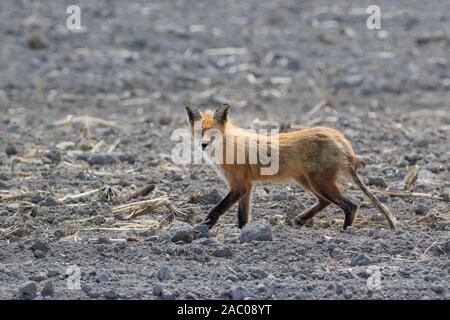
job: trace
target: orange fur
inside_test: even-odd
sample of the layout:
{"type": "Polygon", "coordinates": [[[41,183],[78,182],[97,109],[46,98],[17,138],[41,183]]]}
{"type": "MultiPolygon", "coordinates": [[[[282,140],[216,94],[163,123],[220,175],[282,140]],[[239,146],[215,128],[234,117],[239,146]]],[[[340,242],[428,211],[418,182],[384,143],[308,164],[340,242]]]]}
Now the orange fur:
{"type": "MultiPolygon", "coordinates": [[[[240,227],[249,220],[249,196],[253,181],[285,181],[293,179],[318,198],[318,204],[301,214],[294,219],[297,224],[303,224],[317,213],[325,208],[328,204],[333,203],[341,207],[345,214],[344,228],[353,223],[357,206],[343,196],[338,180],[342,177],[356,181],[356,169],[358,161],[350,142],[338,131],[332,128],[318,127],[305,129],[269,136],[260,135],[246,131],[234,125],[228,118],[229,106],[224,104],[216,112],[208,111],[202,114],[198,109],[193,111],[201,121],[202,127],[202,141],[208,143],[209,137],[204,133],[211,129],[220,130],[224,138],[222,144],[224,161],[227,157],[227,152],[231,146],[234,150],[234,163],[217,165],[224,173],[230,188],[230,200],[239,201],[239,223],[240,227]],[[273,152],[274,141],[279,141],[279,171],[273,175],[261,175],[261,168],[265,166],[259,163],[251,164],[249,160],[249,145],[267,145],[268,154],[273,152]],[[245,152],[245,161],[242,165],[236,163],[237,152],[245,152]]],[[[395,220],[384,206],[380,205],[378,200],[359,182],[357,183],[375,205],[389,220],[391,227],[395,227],[395,220]]],[[[221,207],[217,206],[209,216],[214,216],[214,222],[223,212],[223,208],[231,206],[224,200],[221,207]]]]}

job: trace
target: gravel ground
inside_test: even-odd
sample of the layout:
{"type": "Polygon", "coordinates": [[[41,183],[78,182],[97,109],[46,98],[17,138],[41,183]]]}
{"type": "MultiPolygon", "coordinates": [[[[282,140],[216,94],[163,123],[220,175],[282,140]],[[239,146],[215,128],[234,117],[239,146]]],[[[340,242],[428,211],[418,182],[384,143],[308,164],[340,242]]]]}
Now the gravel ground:
{"type": "Polygon", "coordinates": [[[0,299],[357,299],[450,299],[449,282],[450,106],[450,6],[448,1],[313,1],[153,1],[80,1],[82,32],[74,33],[66,29],[66,7],[74,1],[4,1],[0,2],[0,196],[0,299]],[[390,231],[378,213],[357,190],[348,190],[361,206],[355,224],[345,232],[340,231],[343,215],[335,206],[321,213],[310,226],[295,228],[284,224],[284,217],[312,204],[315,200],[296,185],[257,184],[253,194],[253,223],[241,233],[236,226],[236,207],[224,215],[208,237],[192,240],[192,228],[226,192],[226,187],[209,165],[178,166],[170,162],[172,130],[185,127],[184,101],[189,99],[201,106],[231,103],[231,117],[244,127],[275,126],[287,131],[304,126],[324,125],[342,130],[353,143],[356,153],[374,160],[359,172],[371,188],[403,189],[408,166],[419,165],[418,177],[412,191],[436,198],[379,196],[399,220],[399,231],[390,231]],[[151,184],[156,187],[144,199],[165,197],[188,215],[171,218],[170,210],[163,206],[130,221],[112,211],[115,206],[140,199],[127,199],[133,192],[151,184]],[[366,7],[371,4],[381,5],[382,31],[366,29],[366,7]],[[97,189],[101,190],[78,198],[63,197],[97,189]],[[321,100],[327,100],[327,107],[310,112],[321,100]],[[236,48],[226,55],[219,48],[236,48]],[[265,241],[251,241],[253,236],[265,241]]]}

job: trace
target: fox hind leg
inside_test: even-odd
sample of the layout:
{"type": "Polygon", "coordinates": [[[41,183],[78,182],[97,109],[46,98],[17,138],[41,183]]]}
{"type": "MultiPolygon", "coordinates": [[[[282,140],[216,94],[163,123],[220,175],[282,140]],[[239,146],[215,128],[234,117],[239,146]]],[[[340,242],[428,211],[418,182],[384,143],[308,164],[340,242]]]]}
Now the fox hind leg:
{"type": "Polygon", "coordinates": [[[317,195],[326,200],[336,205],[342,209],[345,215],[343,227],[344,230],[353,223],[355,218],[358,207],[357,205],[347,198],[343,196],[341,191],[339,187],[336,183],[337,182],[332,180],[327,183],[325,179],[318,179],[311,183],[314,190],[317,195]]]}
{"type": "Polygon", "coordinates": [[[331,203],[324,198],[317,195],[314,191],[311,185],[306,176],[300,176],[295,179],[297,183],[307,190],[315,194],[317,198],[317,203],[308,209],[299,214],[292,220],[296,225],[301,226],[305,224],[310,220],[318,213],[327,207],[331,203]]]}

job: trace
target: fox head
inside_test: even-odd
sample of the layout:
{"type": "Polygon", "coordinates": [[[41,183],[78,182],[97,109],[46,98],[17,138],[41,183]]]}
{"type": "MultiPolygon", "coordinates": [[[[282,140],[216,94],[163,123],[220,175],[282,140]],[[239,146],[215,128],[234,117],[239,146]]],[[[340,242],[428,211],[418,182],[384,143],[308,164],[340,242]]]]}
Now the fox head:
{"type": "Polygon", "coordinates": [[[199,130],[201,127],[201,146],[204,151],[212,142],[214,138],[221,134],[223,138],[226,126],[228,123],[228,117],[230,109],[229,105],[225,103],[218,108],[214,111],[208,110],[203,113],[195,106],[189,102],[185,103],[185,107],[187,118],[188,126],[193,136],[195,129],[199,130]]]}

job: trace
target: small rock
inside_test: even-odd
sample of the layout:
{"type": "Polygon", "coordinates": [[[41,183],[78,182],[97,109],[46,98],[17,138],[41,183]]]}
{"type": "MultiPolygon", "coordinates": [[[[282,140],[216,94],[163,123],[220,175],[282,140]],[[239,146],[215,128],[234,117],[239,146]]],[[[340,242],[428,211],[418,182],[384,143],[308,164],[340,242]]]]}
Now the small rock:
{"type": "Polygon", "coordinates": [[[31,296],[35,296],[37,293],[37,284],[34,282],[29,282],[19,288],[20,293],[24,295],[31,296]]]}
{"type": "Polygon", "coordinates": [[[344,253],[342,249],[338,248],[333,248],[331,252],[330,251],[330,256],[335,259],[343,258],[344,257],[344,253]]]}
{"type": "Polygon", "coordinates": [[[105,298],[110,299],[115,299],[119,296],[118,295],[114,290],[109,290],[105,292],[103,293],[105,294],[103,294],[105,298]]]}
{"type": "Polygon", "coordinates": [[[445,293],[446,289],[444,286],[437,284],[436,285],[432,285],[431,290],[438,294],[441,294],[445,293]]]}
{"type": "Polygon", "coordinates": [[[217,257],[231,257],[233,254],[230,248],[225,246],[217,249],[213,252],[213,255],[217,257]]]}
{"type": "Polygon", "coordinates": [[[110,239],[110,238],[102,236],[100,237],[98,237],[96,243],[99,244],[110,244],[113,242],[110,239]]]}
{"type": "Polygon", "coordinates": [[[8,143],[5,149],[5,152],[7,156],[9,156],[16,155],[18,152],[14,144],[10,143],[8,143]]]}
{"type": "Polygon", "coordinates": [[[353,295],[353,293],[347,290],[347,291],[344,292],[344,298],[347,299],[351,299],[353,295]]]}
{"type": "Polygon", "coordinates": [[[32,195],[31,198],[31,202],[35,204],[37,204],[44,200],[44,197],[38,194],[34,195],[32,195]]]}
{"type": "Polygon", "coordinates": [[[52,281],[47,281],[44,285],[43,289],[41,290],[41,294],[44,296],[49,296],[53,295],[54,291],[54,286],[52,281]]]}
{"type": "Polygon", "coordinates": [[[365,254],[359,254],[352,259],[351,264],[353,266],[362,266],[367,265],[371,263],[371,259],[365,254]]]}
{"type": "Polygon", "coordinates": [[[113,164],[115,161],[115,159],[112,153],[93,153],[88,156],[87,160],[90,165],[102,165],[113,164]]]}
{"type": "Polygon", "coordinates": [[[36,35],[31,35],[26,39],[26,43],[29,48],[33,50],[41,50],[47,48],[47,44],[40,36],[36,35]]]}
{"type": "Polygon", "coordinates": [[[369,177],[368,179],[368,183],[369,185],[373,185],[375,186],[384,188],[387,187],[387,183],[385,182],[384,178],[380,177],[369,177]]]}
{"type": "Polygon", "coordinates": [[[251,222],[244,226],[244,227],[241,231],[240,235],[240,239],[241,243],[245,243],[255,241],[268,241],[272,240],[271,229],[269,225],[264,222],[260,221],[254,221],[256,222],[251,222]]]}
{"type": "Polygon", "coordinates": [[[38,250],[42,251],[45,253],[47,253],[50,249],[50,247],[47,242],[37,239],[36,241],[35,239],[31,246],[31,248],[33,251],[38,250]]]}
{"type": "Polygon", "coordinates": [[[45,257],[46,254],[47,253],[41,250],[37,249],[38,250],[34,250],[33,253],[36,258],[40,259],[44,257],[45,257]]]}
{"type": "Polygon", "coordinates": [[[194,239],[194,230],[190,224],[183,222],[177,222],[171,226],[168,233],[172,242],[177,242],[179,241],[189,243],[194,239]]]}
{"type": "Polygon", "coordinates": [[[344,292],[344,288],[341,284],[337,284],[336,287],[336,293],[339,294],[340,294],[344,292]]]}
{"type": "Polygon", "coordinates": [[[161,298],[164,300],[171,300],[175,299],[175,295],[170,291],[165,289],[163,289],[161,294],[161,298]]]}
{"type": "Polygon", "coordinates": [[[160,287],[162,286],[156,285],[153,288],[153,295],[157,296],[161,296],[162,294],[163,289],[160,287]]]}
{"type": "Polygon", "coordinates": [[[161,266],[158,272],[158,278],[160,281],[164,281],[167,280],[170,276],[170,268],[166,266],[161,266]]]}
{"type": "Polygon", "coordinates": [[[60,274],[59,271],[53,270],[47,272],[47,277],[50,278],[58,276],[60,274]]]}
{"type": "Polygon", "coordinates": [[[47,275],[45,273],[41,273],[39,274],[30,276],[29,279],[34,282],[40,282],[47,279],[47,275]]]}
{"type": "Polygon", "coordinates": [[[425,215],[430,209],[430,207],[426,205],[422,204],[424,203],[417,202],[414,206],[414,210],[415,214],[420,215],[425,215]]]}
{"type": "Polygon", "coordinates": [[[230,299],[235,300],[242,300],[251,296],[247,289],[241,286],[237,286],[239,287],[234,287],[234,288],[227,292],[227,295],[230,299]]]}
{"type": "Polygon", "coordinates": [[[15,211],[19,209],[20,205],[19,203],[11,203],[7,205],[6,204],[6,209],[11,212],[15,211]]]}
{"type": "Polygon", "coordinates": [[[52,148],[44,151],[43,155],[47,158],[53,162],[57,162],[61,161],[61,152],[58,150],[54,148],[52,148]]]}
{"type": "Polygon", "coordinates": [[[0,174],[0,180],[4,181],[8,181],[10,179],[8,175],[2,172],[0,174]]]}
{"type": "Polygon", "coordinates": [[[53,234],[55,238],[60,239],[64,237],[65,236],[65,232],[63,230],[59,229],[55,230],[53,234]]]}
{"type": "Polygon", "coordinates": [[[104,283],[108,282],[109,279],[107,275],[106,274],[102,274],[96,277],[96,282],[99,283],[104,283]]]}
{"type": "Polygon", "coordinates": [[[195,239],[208,238],[210,237],[208,226],[204,224],[198,224],[194,229],[194,235],[195,239]]]}
{"type": "Polygon", "coordinates": [[[296,294],[295,297],[296,300],[307,300],[308,298],[306,294],[302,292],[300,292],[296,294]]]}
{"type": "Polygon", "coordinates": [[[49,196],[50,197],[48,197],[44,200],[43,205],[48,207],[57,206],[58,204],[58,203],[54,198],[49,196]]]}

